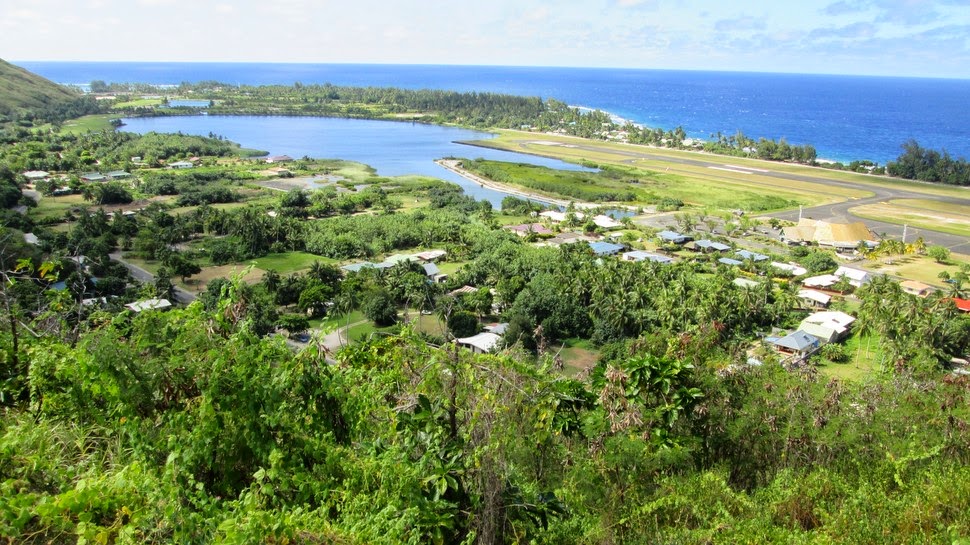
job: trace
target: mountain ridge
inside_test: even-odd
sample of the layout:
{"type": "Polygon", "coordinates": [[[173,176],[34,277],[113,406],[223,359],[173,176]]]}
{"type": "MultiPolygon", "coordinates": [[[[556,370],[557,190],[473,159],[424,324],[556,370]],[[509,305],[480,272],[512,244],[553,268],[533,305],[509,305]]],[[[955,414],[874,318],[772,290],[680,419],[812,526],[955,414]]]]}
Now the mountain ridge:
{"type": "Polygon", "coordinates": [[[47,108],[72,101],[79,98],[79,94],[25,69],[0,59],[0,115],[8,115],[21,111],[47,108]]]}

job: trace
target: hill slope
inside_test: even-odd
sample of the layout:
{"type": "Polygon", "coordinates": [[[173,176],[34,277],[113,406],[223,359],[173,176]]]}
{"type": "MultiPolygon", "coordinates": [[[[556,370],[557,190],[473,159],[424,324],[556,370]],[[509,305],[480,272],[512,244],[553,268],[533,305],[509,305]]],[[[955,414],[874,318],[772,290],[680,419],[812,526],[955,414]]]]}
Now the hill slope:
{"type": "Polygon", "coordinates": [[[11,113],[19,110],[44,108],[61,103],[65,103],[78,98],[77,94],[69,89],[59,85],[38,75],[0,59],[0,113],[11,113]]]}

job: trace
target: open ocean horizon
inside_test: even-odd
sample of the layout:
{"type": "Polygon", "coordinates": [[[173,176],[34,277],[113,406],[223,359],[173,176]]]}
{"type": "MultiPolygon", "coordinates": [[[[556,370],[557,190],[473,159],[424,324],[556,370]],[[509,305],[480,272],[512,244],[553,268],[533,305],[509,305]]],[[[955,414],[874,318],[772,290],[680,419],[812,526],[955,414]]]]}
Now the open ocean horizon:
{"type": "Polygon", "coordinates": [[[16,61],[18,65],[58,83],[84,86],[95,80],[177,86],[181,82],[216,81],[235,85],[306,84],[442,89],[463,92],[486,92],[552,98],[577,106],[599,109],[643,125],[668,129],[682,126],[690,137],[708,139],[717,133],[730,135],[740,131],[752,138],[786,139],[791,144],[815,146],[821,159],[842,161],[869,160],[882,164],[897,158],[904,142],[914,139],[923,147],[947,151],[952,157],[970,157],[970,80],[863,76],[593,68],[339,64],[16,61]]]}

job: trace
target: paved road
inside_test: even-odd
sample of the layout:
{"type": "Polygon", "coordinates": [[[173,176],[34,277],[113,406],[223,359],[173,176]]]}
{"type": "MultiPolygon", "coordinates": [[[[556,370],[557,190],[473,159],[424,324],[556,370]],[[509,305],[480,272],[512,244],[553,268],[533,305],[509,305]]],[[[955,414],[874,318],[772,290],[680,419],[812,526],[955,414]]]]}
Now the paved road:
{"type": "MultiPolygon", "coordinates": [[[[815,183],[864,191],[872,193],[871,197],[852,199],[840,203],[802,209],[802,217],[825,220],[835,218],[851,221],[863,221],[876,233],[891,238],[902,238],[904,228],[900,225],[857,217],[849,209],[862,205],[886,202],[895,199],[928,199],[970,207],[970,188],[965,198],[933,195],[898,188],[834,180],[812,175],[773,171],[771,162],[764,162],[763,169],[731,165],[731,157],[718,157],[712,160],[667,156],[634,149],[626,150],[609,149],[610,154],[630,157],[625,162],[631,163],[637,160],[653,160],[678,165],[716,169],[729,169],[777,179],[815,183]]],[[[966,237],[931,230],[908,227],[906,231],[907,241],[912,241],[921,235],[927,244],[938,244],[960,253],[970,253],[970,240],[966,237]]],[[[798,210],[764,215],[797,222],[799,214],[798,210]]],[[[603,148],[583,144],[578,140],[571,148],[603,153],[603,148]]],[[[670,171],[678,172],[675,166],[670,171]]]]}
{"type": "MultiPolygon", "coordinates": [[[[143,283],[147,283],[154,282],[155,278],[153,274],[146,270],[130,263],[124,260],[120,252],[110,253],[109,257],[113,260],[123,264],[127,267],[133,278],[143,283]]],[[[174,290],[176,301],[182,304],[188,304],[196,299],[196,295],[175,285],[174,290]]]]}

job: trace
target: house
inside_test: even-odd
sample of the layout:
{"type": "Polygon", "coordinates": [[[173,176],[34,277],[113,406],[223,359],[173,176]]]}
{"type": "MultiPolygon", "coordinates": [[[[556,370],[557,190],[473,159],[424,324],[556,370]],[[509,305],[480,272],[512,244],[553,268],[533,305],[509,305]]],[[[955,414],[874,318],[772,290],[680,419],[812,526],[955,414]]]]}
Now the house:
{"type": "Polygon", "coordinates": [[[900,283],[902,290],[907,293],[920,297],[926,297],[933,290],[932,286],[918,281],[911,280],[907,280],[900,283]]]}
{"type": "Polygon", "coordinates": [[[595,255],[600,256],[609,256],[617,254],[623,250],[624,246],[617,244],[606,242],[598,241],[596,242],[588,242],[589,246],[595,255]]]}
{"type": "Polygon", "coordinates": [[[831,246],[836,248],[849,249],[855,248],[861,242],[875,244],[875,238],[864,222],[843,223],[822,221],[803,218],[795,226],[785,227],[783,231],[782,240],[790,244],[802,244],[812,242],[825,246],[831,246]]]}
{"type": "Polygon", "coordinates": [[[542,235],[552,235],[553,231],[539,223],[534,223],[530,224],[524,224],[508,226],[505,227],[520,237],[526,237],[531,234],[542,235]]]}
{"type": "Polygon", "coordinates": [[[151,298],[153,299],[142,300],[127,304],[126,307],[134,312],[139,313],[148,310],[164,310],[169,309],[172,305],[172,303],[166,299],[151,298]]]}
{"type": "Polygon", "coordinates": [[[692,240],[692,237],[675,232],[666,230],[660,231],[657,235],[663,243],[683,244],[692,240]]]}
{"type": "Polygon", "coordinates": [[[825,275],[820,275],[803,279],[802,284],[807,287],[820,288],[828,288],[840,281],[841,277],[830,274],[823,274],[825,275]]]}
{"type": "Polygon", "coordinates": [[[347,272],[358,272],[365,268],[386,269],[394,266],[394,263],[389,263],[385,261],[381,263],[362,262],[345,265],[340,267],[343,270],[347,272]]]}
{"type": "Polygon", "coordinates": [[[34,170],[23,172],[23,176],[30,181],[34,181],[43,179],[47,178],[50,174],[45,171],[34,170]]]}
{"type": "Polygon", "coordinates": [[[675,260],[667,256],[662,255],[641,250],[627,252],[622,254],[622,259],[626,261],[650,261],[663,264],[675,262],[673,261],[675,260]]]}
{"type": "Polygon", "coordinates": [[[265,158],[265,162],[271,164],[275,163],[292,162],[293,158],[287,155],[278,155],[276,156],[270,156],[265,158]]]}
{"type": "Polygon", "coordinates": [[[597,240],[597,238],[573,232],[565,232],[557,235],[546,240],[542,245],[553,246],[559,246],[563,244],[568,244],[580,242],[593,242],[597,240]]]}
{"type": "Polygon", "coordinates": [[[966,299],[956,298],[952,298],[952,299],[956,306],[959,311],[970,313],[970,300],[966,299]]]}
{"type": "Polygon", "coordinates": [[[622,227],[623,224],[606,215],[598,215],[593,217],[593,221],[596,226],[606,229],[613,229],[617,228],[622,227]]]}
{"type": "Polygon", "coordinates": [[[486,353],[490,352],[500,344],[501,336],[492,332],[483,332],[469,337],[459,338],[454,341],[458,344],[466,347],[477,353],[486,353]]]}
{"type": "Polygon", "coordinates": [[[172,163],[167,166],[172,169],[190,169],[194,167],[193,163],[185,161],[178,161],[172,163]]]}
{"type": "Polygon", "coordinates": [[[33,233],[25,233],[23,235],[25,243],[33,245],[39,245],[40,241],[38,237],[33,233]]]}
{"type": "Polygon", "coordinates": [[[789,263],[773,262],[769,263],[774,269],[785,272],[789,273],[793,276],[801,276],[809,272],[805,268],[795,264],[789,263]]]}
{"type": "Polygon", "coordinates": [[[706,253],[711,252],[721,252],[731,250],[729,245],[705,239],[694,241],[694,248],[698,251],[706,253]]]}
{"type": "Polygon", "coordinates": [[[422,267],[426,275],[432,282],[437,283],[442,283],[448,279],[448,275],[441,272],[437,265],[429,262],[430,263],[423,263],[422,267]]]}
{"type": "Polygon", "coordinates": [[[99,173],[95,172],[81,174],[80,178],[82,181],[89,182],[102,182],[107,180],[107,177],[99,173]]]}
{"type": "Polygon", "coordinates": [[[765,261],[770,258],[766,255],[757,253],[746,250],[738,250],[735,254],[736,257],[742,260],[747,260],[749,259],[758,262],[765,261]]]}
{"type": "Polygon", "coordinates": [[[743,262],[735,259],[725,257],[718,259],[719,263],[730,266],[739,266],[743,265],[743,262]]]}
{"type": "Polygon", "coordinates": [[[509,325],[508,323],[495,323],[484,326],[484,331],[503,336],[509,325]]]}
{"type": "Polygon", "coordinates": [[[478,288],[473,286],[465,285],[460,288],[451,291],[446,294],[453,297],[464,294],[477,292],[478,288]]]}
{"type": "Polygon", "coordinates": [[[819,307],[827,307],[831,300],[831,296],[825,293],[819,291],[808,289],[803,289],[798,291],[798,297],[812,306],[819,307]]]}
{"type": "Polygon", "coordinates": [[[402,262],[409,262],[418,260],[416,256],[408,254],[394,254],[385,258],[384,263],[388,263],[392,266],[402,262]]]}
{"type": "Polygon", "coordinates": [[[784,353],[796,355],[805,358],[809,356],[819,349],[821,343],[819,339],[808,333],[799,330],[789,334],[781,338],[767,338],[766,340],[778,350],[784,353]]]}
{"type": "Polygon", "coordinates": [[[426,262],[431,262],[443,257],[448,254],[445,250],[437,249],[435,250],[431,250],[414,254],[414,257],[426,262]]]}
{"type": "Polygon", "coordinates": [[[123,170],[115,170],[117,171],[112,171],[105,174],[105,176],[113,180],[118,179],[123,179],[130,178],[131,174],[123,170]]]}
{"type": "MultiPolygon", "coordinates": [[[[567,214],[564,212],[557,210],[545,210],[547,211],[540,212],[538,216],[546,218],[555,223],[560,223],[566,220],[567,214]]],[[[584,215],[580,213],[574,213],[577,219],[583,219],[584,215]]]]}
{"type": "Polygon", "coordinates": [[[868,282],[871,278],[869,273],[862,270],[841,266],[832,274],[837,277],[844,277],[853,286],[857,288],[868,282]]]}
{"type": "Polygon", "coordinates": [[[737,286],[741,288],[747,289],[751,289],[759,287],[760,283],[756,281],[747,278],[741,277],[733,279],[732,283],[737,286]]]}
{"type": "Polygon", "coordinates": [[[805,318],[800,324],[799,329],[816,337],[823,343],[835,342],[844,338],[847,334],[850,326],[855,321],[854,317],[845,313],[836,311],[826,311],[815,313],[805,318]]]}

